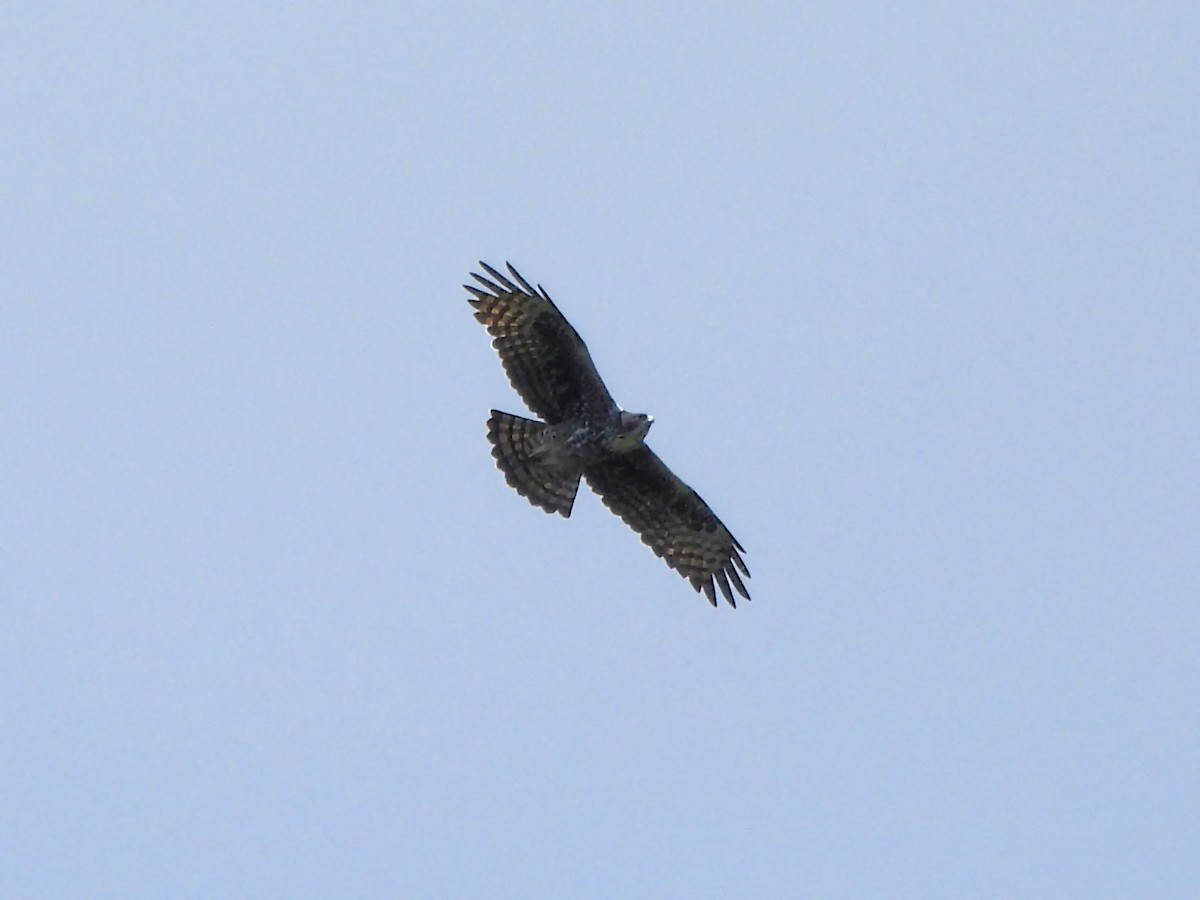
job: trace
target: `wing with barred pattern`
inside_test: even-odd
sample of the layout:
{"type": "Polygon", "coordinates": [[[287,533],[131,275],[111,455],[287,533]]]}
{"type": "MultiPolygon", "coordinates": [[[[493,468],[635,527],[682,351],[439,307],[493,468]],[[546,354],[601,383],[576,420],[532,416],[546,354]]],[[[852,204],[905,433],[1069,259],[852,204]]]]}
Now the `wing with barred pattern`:
{"type": "Polygon", "coordinates": [[[510,263],[507,267],[511,278],[480,261],[489,278],[472,272],[472,276],[482,287],[463,285],[474,296],[469,301],[475,309],[475,317],[486,326],[511,383],[531,410],[551,425],[581,417],[585,411],[603,413],[615,409],[616,405],[599,375],[585,344],[540,285],[535,291],[510,263]]]}
{"type": "Polygon", "coordinates": [[[750,596],[739,574],[751,575],[739,552],[746,552],[699,495],[679,478],[646,446],[584,468],[584,477],[610,510],[638,533],[653,552],[689,581],[697,592],[702,591],[711,603],[716,607],[715,581],[726,601],[736,607],[733,590],[749,601],[750,596]]]}

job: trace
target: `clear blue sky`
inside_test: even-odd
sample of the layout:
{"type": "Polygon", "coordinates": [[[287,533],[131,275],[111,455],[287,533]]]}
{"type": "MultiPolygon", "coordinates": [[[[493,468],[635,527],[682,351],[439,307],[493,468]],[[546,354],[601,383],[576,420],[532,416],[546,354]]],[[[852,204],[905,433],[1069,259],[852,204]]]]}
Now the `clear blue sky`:
{"type": "Polygon", "coordinates": [[[0,897],[1200,897],[1200,8],[1190,3],[1086,4],[462,4],[300,7],[290,4],[25,4],[0,15],[0,592],[0,897]],[[512,262],[550,291],[584,337],[617,400],[656,417],[650,445],[706,498],[747,548],[754,602],[714,611],[587,493],[568,522],[536,511],[502,482],[483,434],[489,407],[523,412],[459,287],[479,259],[512,262]]]}

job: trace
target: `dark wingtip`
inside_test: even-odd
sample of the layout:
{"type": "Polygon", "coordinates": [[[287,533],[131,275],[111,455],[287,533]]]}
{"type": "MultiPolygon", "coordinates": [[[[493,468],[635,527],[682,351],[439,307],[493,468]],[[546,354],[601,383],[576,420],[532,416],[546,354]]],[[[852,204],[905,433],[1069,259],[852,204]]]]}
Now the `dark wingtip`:
{"type": "Polygon", "coordinates": [[[524,293],[530,296],[535,296],[534,291],[530,284],[520,273],[511,262],[506,262],[506,267],[521,289],[524,293]]]}
{"type": "Polygon", "coordinates": [[[741,579],[735,566],[731,565],[727,565],[725,570],[735,589],[747,600],[751,599],[747,589],[741,579]]]}
{"type": "MultiPolygon", "coordinates": [[[[499,293],[506,291],[515,293],[521,291],[516,284],[515,284],[506,276],[493,267],[480,260],[480,266],[494,279],[502,286],[502,290],[496,291],[499,293]]],[[[474,275],[479,281],[481,276],[474,275]]]]}
{"type": "Polygon", "coordinates": [[[478,287],[463,284],[463,287],[472,295],[466,299],[478,312],[482,305],[490,298],[494,299],[493,295],[486,292],[478,287]]]}
{"type": "Polygon", "coordinates": [[[718,569],[714,574],[717,585],[720,589],[723,597],[732,607],[736,608],[736,603],[727,577],[724,570],[718,569]]]}
{"type": "MultiPolygon", "coordinates": [[[[471,273],[472,277],[481,285],[486,288],[486,292],[470,286],[464,285],[467,289],[481,299],[494,298],[504,293],[506,289],[500,285],[477,273],[471,273]]],[[[487,270],[500,280],[507,283],[507,280],[497,274],[489,267],[484,266],[487,270]]]]}
{"type": "Polygon", "coordinates": [[[741,571],[747,578],[752,577],[744,561],[736,550],[732,550],[730,554],[730,559],[741,571]]]}

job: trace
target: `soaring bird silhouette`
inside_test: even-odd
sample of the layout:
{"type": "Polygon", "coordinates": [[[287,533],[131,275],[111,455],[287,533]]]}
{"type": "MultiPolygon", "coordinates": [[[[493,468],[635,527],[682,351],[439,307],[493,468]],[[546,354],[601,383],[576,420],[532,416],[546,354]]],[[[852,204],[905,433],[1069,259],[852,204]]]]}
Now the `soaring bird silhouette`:
{"type": "Polygon", "coordinates": [[[640,535],[644,543],[716,606],[715,582],[729,605],[736,606],[734,592],[751,599],[740,575],[750,574],[740,554],[746,552],[700,496],[673,473],[644,442],[653,420],[649,415],[626,412],[616,404],[599,375],[585,344],[540,285],[534,290],[510,263],[507,276],[481,261],[487,276],[471,273],[478,286],[465,285],[477,319],[486,326],[512,385],[541,422],[492,409],[487,428],[493,454],[509,485],[541,509],[569,518],[581,475],[600,496],[604,504],[640,535]]]}

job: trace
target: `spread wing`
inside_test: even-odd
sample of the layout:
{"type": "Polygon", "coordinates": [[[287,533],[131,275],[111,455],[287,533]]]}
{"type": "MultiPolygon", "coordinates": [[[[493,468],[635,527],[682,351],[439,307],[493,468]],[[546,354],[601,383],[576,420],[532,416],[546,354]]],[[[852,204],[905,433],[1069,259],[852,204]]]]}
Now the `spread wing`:
{"type": "Polygon", "coordinates": [[[511,264],[507,266],[511,279],[484,263],[479,262],[491,279],[472,273],[472,277],[483,287],[463,285],[474,297],[468,300],[475,309],[475,317],[486,326],[511,383],[531,410],[550,424],[581,418],[584,411],[607,413],[616,405],[596,370],[585,344],[539,284],[536,292],[511,264]]]}
{"type": "Polygon", "coordinates": [[[637,532],[648,546],[672,568],[688,579],[697,592],[703,590],[710,603],[716,605],[714,578],[727,602],[736,607],[731,585],[745,599],[751,599],[737,570],[749,577],[749,572],[739,553],[745,551],[699,495],[681,480],[647,447],[643,447],[585,468],[584,476],[607,507],[637,532]]]}

